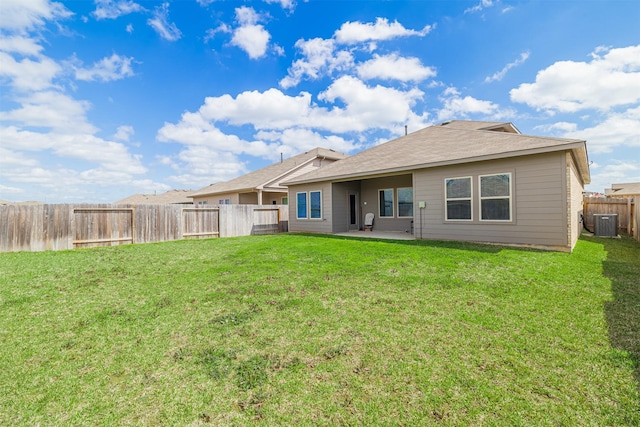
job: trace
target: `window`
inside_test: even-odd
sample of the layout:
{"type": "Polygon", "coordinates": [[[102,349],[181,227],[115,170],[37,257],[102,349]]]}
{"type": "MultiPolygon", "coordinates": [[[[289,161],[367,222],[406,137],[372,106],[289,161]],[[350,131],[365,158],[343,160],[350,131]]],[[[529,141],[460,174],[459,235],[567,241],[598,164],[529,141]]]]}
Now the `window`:
{"type": "Polygon", "coordinates": [[[288,203],[288,199],[287,197],[283,197],[281,200],[281,204],[283,205],[287,205],[288,203]]]}
{"type": "Polygon", "coordinates": [[[200,207],[206,206],[208,203],[208,201],[204,200],[206,201],[198,201],[198,204],[196,204],[200,207]]]}
{"type": "Polygon", "coordinates": [[[297,215],[297,219],[306,219],[307,217],[307,195],[306,191],[301,193],[296,193],[297,215]]]}
{"type": "Polygon", "coordinates": [[[445,209],[446,213],[445,216],[446,220],[472,220],[472,186],[471,177],[462,177],[458,178],[451,178],[445,179],[445,209]]]}
{"type": "Polygon", "coordinates": [[[480,188],[480,200],[481,220],[511,221],[511,173],[504,173],[502,174],[479,176],[480,188]]]}
{"type": "Polygon", "coordinates": [[[310,219],[318,219],[322,218],[322,206],[321,199],[322,199],[320,191],[309,191],[310,203],[310,219]]]}
{"type": "Polygon", "coordinates": [[[393,209],[394,202],[393,197],[393,193],[394,193],[393,189],[384,189],[379,191],[379,217],[393,217],[394,214],[393,209]]]}
{"type": "Polygon", "coordinates": [[[397,188],[398,210],[398,217],[413,217],[413,188],[397,188]]]}

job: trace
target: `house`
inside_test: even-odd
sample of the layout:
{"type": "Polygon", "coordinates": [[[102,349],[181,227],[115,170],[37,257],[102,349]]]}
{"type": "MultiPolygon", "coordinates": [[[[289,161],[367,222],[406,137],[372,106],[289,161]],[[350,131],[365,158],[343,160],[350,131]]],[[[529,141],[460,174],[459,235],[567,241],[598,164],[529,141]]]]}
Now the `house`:
{"type": "Polygon", "coordinates": [[[366,213],[374,213],[374,230],[410,232],[417,238],[468,241],[540,247],[571,252],[581,232],[582,194],[584,186],[591,181],[585,141],[524,135],[511,123],[468,121],[453,121],[428,127],[374,147],[302,176],[292,178],[285,182],[289,189],[289,231],[335,233],[361,229],[366,213]]]}
{"type": "Polygon", "coordinates": [[[193,190],[186,190],[177,189],[173,190],[170,190],[164,193],[158,194],[135,194],[115,202],[114,204],[169,204],[177,204],[190,205],[193,203],[190,196],[193,190]]]}
{"type": "Polygon", "coordinates": [[[605,196],[610,197],[616,197],[636,199],[640,196],[640,182],[636,183],[626,183],[612,184],[611,189],[605,189],[605,196]]]}
{"type": "Polygon", "coordinates": [[[287,188],[280,183],[285,180],[294,178],[330,164],[338,160],[346,158],[347,155],[333,150],[321,148],[311,150],[258,170],[241,176],[229,181],[216,183],[196,191],[191,196],[195,205],[228,204],[255,204],[259,205],[268,204],[288,204],[288,195],[287,188]]]}

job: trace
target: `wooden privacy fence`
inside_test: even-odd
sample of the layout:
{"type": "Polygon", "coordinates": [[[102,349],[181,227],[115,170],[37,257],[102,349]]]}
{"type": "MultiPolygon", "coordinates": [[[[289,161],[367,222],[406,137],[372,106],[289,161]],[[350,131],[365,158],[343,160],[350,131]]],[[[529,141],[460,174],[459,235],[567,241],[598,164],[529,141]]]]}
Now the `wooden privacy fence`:
{"type": "Polygon", "coordinates": [[[284,232],[288,230],[288,206],[228,205],[199,208],[176,205],[44,204],[40,205],[0,205],[0,252],[25,251],[61,250],[84,247],[107,246],[136,243],[144,243],[195,238],[226,237],[284,232]]]}
{"type": "Polygon", "coordinates": [[[594,215],[599,214],[618,214],[618,232],[626,233],[633,236],[637,240],[639,240],[638,217],[636,210],[636,205],[633,199],[618,198],[584,197],[583,204],[584,226],[589,230],[593,231],[595,226],[594,219],[594,215]]]}

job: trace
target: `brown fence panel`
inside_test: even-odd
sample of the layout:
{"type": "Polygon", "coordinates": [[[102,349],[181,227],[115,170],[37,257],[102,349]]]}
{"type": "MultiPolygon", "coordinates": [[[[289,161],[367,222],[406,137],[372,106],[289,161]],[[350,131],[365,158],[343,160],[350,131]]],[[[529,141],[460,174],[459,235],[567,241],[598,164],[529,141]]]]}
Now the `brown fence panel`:
{"type": "Polygon", "coordinates": [[[120,205],[98,204],[42,204],[38,205],[0,205],[0,252],[23,251],[61,250],[81,247],[108,246],[135,243],[157,242],[190,238],[226,237],[283,232],[288,231],[288,205],[265,206],[249,205],[225,205],[209,208],[185,208],[180,205],[120,205]]]}
{"type": "Polygon", "coordinates": [[[218,208],[182,208],[182,238],[206,238],[219,237],[220,235],[219,229],[220,209],[218,208]]]}
{"type": "Polygon", "coordinates": [[[100,205],[96,206],[83,206],[73,208],[73,214],[72,221],[74,233],[73,246],[75,247],[113,246],[117,245],[134,243],[133,223],[134,213],[134,208],[112,207],[105,205],[100,205]]]}
{"type": "Polygon", "coordinates": [[[280,232],[280,209],[276,207],[275,208],[267,207],[256,207],[253,211],[253,224],[251,232],[252,235],[261,234],[274,234],[280,232]]]}
{"type": "Polygon", "coordinates": [[[585,227],[593,232],[595,226],[594,221],[594,215],[599,214],[617,214],[618,218],[618,232],[622,232],[632,234],[632,228],[631,223],[634,210],[634,204],[630,199],[616,198],[606,198],[584,197],[584,209],[585,227]]]}

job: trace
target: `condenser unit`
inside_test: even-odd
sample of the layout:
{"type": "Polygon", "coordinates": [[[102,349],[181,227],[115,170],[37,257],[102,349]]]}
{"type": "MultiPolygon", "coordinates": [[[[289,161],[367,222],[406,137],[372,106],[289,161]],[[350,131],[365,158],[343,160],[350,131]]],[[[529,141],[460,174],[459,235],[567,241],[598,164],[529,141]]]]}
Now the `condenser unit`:
{"type": "Polygon", "coordinates": [[[594,214],[594,230],[595,236],[600,237],[617,237],[618,219],[618,214],[594,214]]]}

